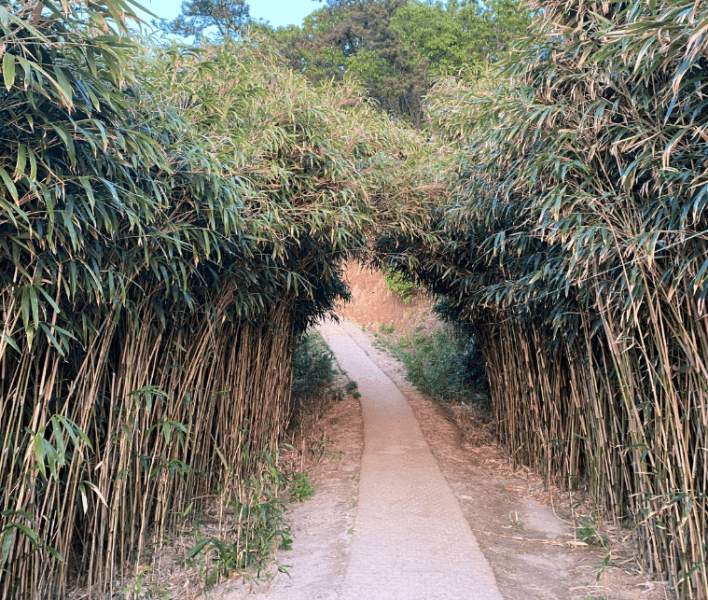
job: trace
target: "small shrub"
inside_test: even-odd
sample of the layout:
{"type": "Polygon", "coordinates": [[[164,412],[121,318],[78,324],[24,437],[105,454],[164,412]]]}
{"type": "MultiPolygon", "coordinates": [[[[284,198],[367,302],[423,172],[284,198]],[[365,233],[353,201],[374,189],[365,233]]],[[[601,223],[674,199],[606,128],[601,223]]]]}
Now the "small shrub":
{"type": "Polygon", "coordinates": [[[419,334],[401,338],[393,349],[395,356],[403,362],[407,371],[407,377],[419,390],[428,395],[444,400],[455,398],[465,399],[474,396],[486,396],[487,386],[484,364],[476,339],[456,334],[451,326],[431,334],[419,334]]]}
{"type": "Polygon", "coordinates": [[[420,293],[421,289],[416,283],[406,280],[403,275],[384,267],[383,274],[388,289],[395,292],[402,300],[404,304],[408,304],[420,293]]]}
{"type": "Polygon", "coordinates": [[[295,473],[293,477],[293,487],[291,493],[291,502],[301,502],[313,496],[314,492],[314,489],[307,473],[299,472],[301,473],[295,473]]]}
{"type": "Polygon", "coordinates": [[[395,325],[392,323],[387,325],[382,323],[379,327],[379,331],[380,333],[385,335],[389,335],[393,333],[395,329],[395,325]]]}
{"type": "Polygon", "coordinates": [[[347,383],[345,388],[347,392],[355,398],[360,398],[361,396],[360,392],[358,390],[358,385],[356,381],[351,380],[347,383]]]}
{"type": "Polygon", "coordinates": [[[399,343],[394,349],[396,356],[403,361],[406,367],[408,379],[418,387],[423,393],[443,399],[447,399],[459,388],[456,364],[458,360],[457,349],[452,342],[444,332],[440,331],[427,338],[422,338],[418,336],[414,339],[408,338],[403,344],[399,343]]]}
{"type": "Polygon", "coordinates": [[[292,361],[293,377],[292,395],[297,403],[297,398],[315,395],[319,392],[322,386],[330,382],[334,374],[333,355],[319,334],[315,332],[309,332],[300,336],[296,343],[292,361]]]}

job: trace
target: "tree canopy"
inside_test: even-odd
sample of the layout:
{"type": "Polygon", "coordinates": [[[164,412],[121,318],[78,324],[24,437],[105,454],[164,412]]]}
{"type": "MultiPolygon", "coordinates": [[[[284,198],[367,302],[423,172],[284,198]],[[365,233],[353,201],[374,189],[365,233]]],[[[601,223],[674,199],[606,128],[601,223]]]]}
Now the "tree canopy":
{"type": "Polygon", "coordinates": [[[511,44],[522,36],[529,22],[529,13],[513,0],[501,0],[485,5],[471,1],[460,3],[455,0],[445,3],[408,2],[404,0],[332,0],[306,18],[302,27],[292,26],[274,31],[280,51],[288,60],[292,68],[301,72],[312,81],[341,80],[347,73],[356,74],[379,107],[394,118],[404,118],[419,125],[424,119],[423,97],[429,92],[436,78],[442,75],[475,76],[480,68],[497,61],[508,52],[511,44]]]}
{"type": "Polygon", "coordinates": [[[475,76],[478,70],[488,64],[496,63],[507,54],[512,44],[522,37],[530,23],[529,9],[513,0],[496,0],[482,4],[474,0],[449,0],[445,2],[409,2],[396,12],[392,25],[402,44],[418,53],[425,61],[431,73],[438,76],[458,76],[468,79],[475,76]]]}
{"type": "Polygon", "coordinates": [[[250,21],[250,6],[243,0],[184,0],[181,5],[181,14],[171,21],[160,22],[158,26],[166,33],[198,38],[217,37],[221,39],[231,38],[238,34],[250,21]]]}

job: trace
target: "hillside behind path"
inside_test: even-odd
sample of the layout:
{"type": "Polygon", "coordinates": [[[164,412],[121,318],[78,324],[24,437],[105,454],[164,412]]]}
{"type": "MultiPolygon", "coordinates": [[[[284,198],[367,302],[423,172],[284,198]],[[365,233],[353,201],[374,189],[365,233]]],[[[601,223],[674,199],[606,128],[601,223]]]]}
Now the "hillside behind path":
{"type": "Polygon", "coordinates": [[[334,353],[339,364],[359,386],[364,424],[364,441],[358,507],[354,522],[352,546],[339,600],[424,600],[435,599],[502,600],[492,570],[484,557],[455,497],[430,450],[408,402],[393,382],[366,354],[355,341],[357,326],[349,322],[327,322],[318,329],[334,353]]]}

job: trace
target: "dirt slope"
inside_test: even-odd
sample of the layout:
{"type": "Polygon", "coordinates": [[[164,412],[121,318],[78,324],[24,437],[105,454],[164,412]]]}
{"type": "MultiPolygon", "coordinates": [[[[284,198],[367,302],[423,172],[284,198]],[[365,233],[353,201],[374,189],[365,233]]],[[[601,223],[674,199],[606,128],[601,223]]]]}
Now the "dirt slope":
{"type": "Polygon", "coordinates": [[[393,325],[398,329],[407,329],[413,327],[424,315],[429,313],[430,299],[422,294],[412,297],[408,303],[404,302],[396,292],[389,290],[381,272],[364,267],[354,262],[348,262],[346,272],[346,276],[352,295],[352,301],[338,306],[338,314],[350,320],[363,325],[367,325],[371,330],[375,330],[382,324],[393,325]]]}

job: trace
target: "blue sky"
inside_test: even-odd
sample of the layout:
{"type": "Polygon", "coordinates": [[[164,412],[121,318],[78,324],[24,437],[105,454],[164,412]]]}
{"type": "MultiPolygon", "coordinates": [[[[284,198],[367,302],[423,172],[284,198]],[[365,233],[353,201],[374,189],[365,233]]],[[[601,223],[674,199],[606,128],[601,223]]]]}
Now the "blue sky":
{"type": "MultiPolygon", "coordinates": [[[[309,0],[249,0],[251,16],[257,19],[269,20],[271,25],[277,27],[292,24],[300,25],[305,16],[324,5],[320,2],[309,0]]],[[[181,0],[136,0],[156,15],[169,19],[174,19],[180,12],[181,0]]]]}

